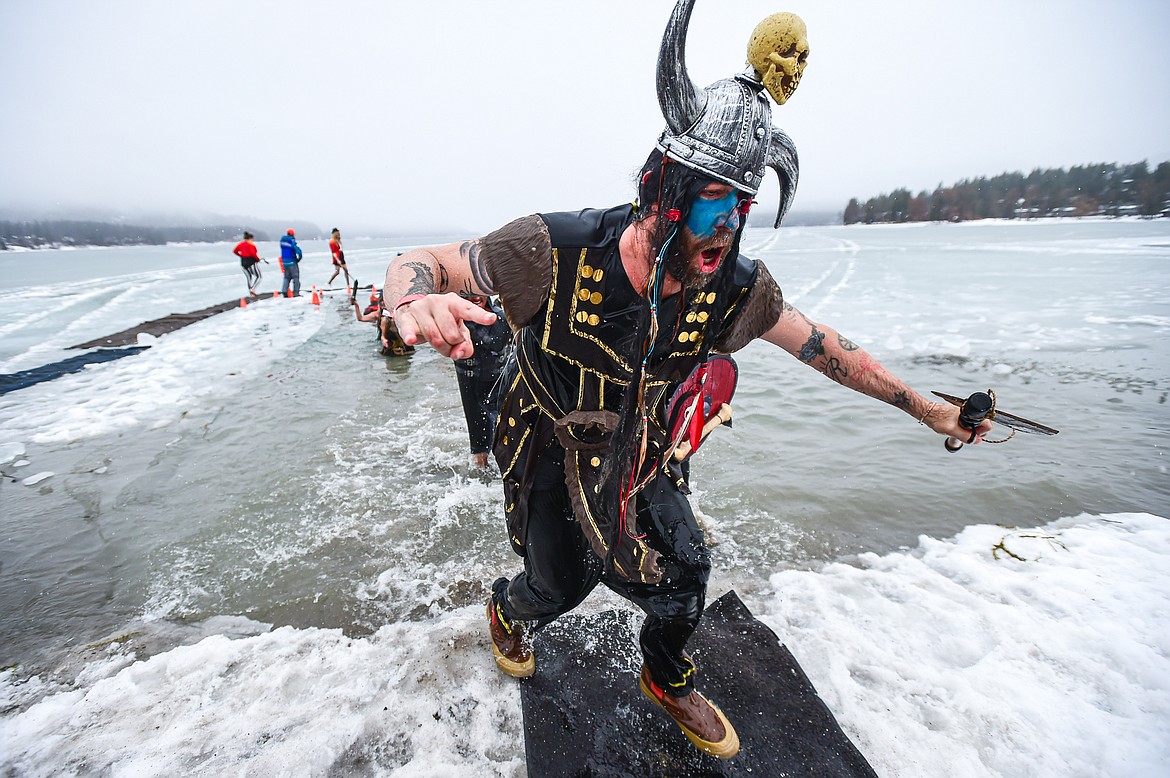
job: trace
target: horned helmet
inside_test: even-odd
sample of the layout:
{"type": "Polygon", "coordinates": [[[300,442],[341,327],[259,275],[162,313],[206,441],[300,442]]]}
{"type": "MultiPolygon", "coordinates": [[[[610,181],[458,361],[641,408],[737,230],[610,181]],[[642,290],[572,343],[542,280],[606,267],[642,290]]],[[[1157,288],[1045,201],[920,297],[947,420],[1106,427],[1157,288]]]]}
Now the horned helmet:
{"type": "Polygon", "coordinates": [[[657,141],[657,148],[674,161],[751,195],[757,194],[767,166],[776,171],[782,190],[775,227],[779,227],[790,207],[797,187],[799,163],[794,145],[787,134],[773,126],[768,93],[780,104],[786,102],[798,85],[809,55],[804,23],[794,14],[775,14],[762,21],[751,34],[748,50],[749,67],[744,73],[717,81],[701,90],[690,80],[685,63],[686,34],[695,0],[678,0],[665,30],[658,59],[657,76],[658,99],[667,126],[657,141]]]}

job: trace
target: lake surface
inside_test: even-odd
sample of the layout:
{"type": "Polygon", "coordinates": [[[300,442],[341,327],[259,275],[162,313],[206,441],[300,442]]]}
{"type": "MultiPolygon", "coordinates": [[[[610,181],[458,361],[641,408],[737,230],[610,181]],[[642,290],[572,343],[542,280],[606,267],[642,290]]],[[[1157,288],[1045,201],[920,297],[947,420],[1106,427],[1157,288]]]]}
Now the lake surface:
{"type": "MultiPolygon", "coordinates": [[[[498,475],[472,469],[453,366],[427,347],[401,360],[378,357],[372,326],[357,322],[342,292],[327,292],[319,308],[306,295],[332,273],[325,242],[307,242],[302,274],[306,298],[259,301],[150,341],[145,352],[0,397],[0,765],[19,773],[344,772],[377,775],[524,775],[518,692],[495,673],[480,620],[489,582],[520,569],[503,533],[498,475]]],[[[1170,592],[1162,572],[1170,559],[1167,442],[1170,420],[1170,220],[1068,221],[749,229],[742,250],[765,261],[794,306],[850,336],[923,394],[934,389],[957,395],[993,388],[1002,409],[1060,429],[1058,437],[1027,436],[947,454],[940,439],[893,408],[845,390],[763,341],[741,351],[734,429],[719,429],[692,463],[694,502],[714,549],[713,597],[731,588],[791,647],[848,732],[882,775],[1139,775],[1168,758],[1170,592]],[[982,662],[1002,651],[1027,666],[1018,683],[1039,696],[1045,669],[1064,667],[1063,693],[1050,701],[1069,710],[1074,723],[1046,725],[978,676],[962,692],[940,693],[973,668],[986,641],[982,662]],[[882,636],[931,641],[960,608],[975,620],[948,626],[963,649],[900,655],[882,636]],[[1043,742],[990,746],[996,715],[1004,732],[1030,732],[1043,742]],[[1049,599],[1053,586],[1088,599],[1061,619],[1049,599]],[[1015,532],[1017,554],[1035,566],[991,555],[995,541],[1015,532]],[[1103,667],[1137,678],[1138,690],[1105,682],[1103,667]],[[1018,593],[1007,619],[1000,617],[1001,586],[1018,593]],[[971,585],[947,599],[935,576],[971,585]],[[892,694],[908,707],[891,720],[882,714],[892,694]],[[1129,718],[1118,713],[1135,694],[1149,699],[1129,718]],[[1032,581],[1032,598],[1012,587],[1016,573],[1032,581]],[[1073,627],[1067,645],[1052,647],[1046,637],[1073,627]],[[859,604],[888,589],[886,606],[859,604]],[[932,553],[948,561],[924,573],[932,553]]],[[[230,300],[247,288],[229,244],[0,253],[0,374],[20,371],[75,355],[67,347],[162,316],[230,300]]],[[[380,287],[387,260],[409,247],[386,240],[349,240],[345,251],[353,274],[380,287]]],[[[586,609],[627,607],[599,590],[586,609]]],[[[259,289],[280,286],[273,263],[259,289]]]]}

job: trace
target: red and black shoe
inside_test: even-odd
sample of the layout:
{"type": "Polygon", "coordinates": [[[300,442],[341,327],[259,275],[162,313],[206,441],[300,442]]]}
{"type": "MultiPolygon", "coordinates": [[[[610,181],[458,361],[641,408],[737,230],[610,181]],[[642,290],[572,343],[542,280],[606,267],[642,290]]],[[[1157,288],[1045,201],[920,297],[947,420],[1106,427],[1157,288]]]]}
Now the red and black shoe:
{"type": "Polygon", "coordinates": [[[706,753],[722,759],[730,759],[739,751],[740,745],[738,735],[724,714],[697,691],[692,691],[683,697],[676,697],[667,693],[653,681],[648,668],[644,664],[639,680],[640,689],[649,699],[663,709],[675,722],[694,745],[706,753]]]}
{"type": "Polygon", "coordinates": [[[492,648],[497,664],[504,672],[513,677],[522,678],[532,676],[535,670],[535,659],[524,633],[523,626],[518,623],[510,623],[504,616],[493,595],[488,601],[487,610],[492,648]]]}

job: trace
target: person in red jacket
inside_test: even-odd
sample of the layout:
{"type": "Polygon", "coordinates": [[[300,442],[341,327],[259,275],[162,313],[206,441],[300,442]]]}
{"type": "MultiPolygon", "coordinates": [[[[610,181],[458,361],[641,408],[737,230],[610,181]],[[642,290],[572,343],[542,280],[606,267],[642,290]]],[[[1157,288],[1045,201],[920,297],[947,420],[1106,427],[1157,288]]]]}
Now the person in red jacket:
{"type": "Polygon", "coordinates": [[[332,283],[339,273],[344,272],[346,281],[347,287],[351,285],[350,279],[341,245],[341,237],[338,228],[333,228],[329,244],[332,256],[332,262],[335,269],[327,284],[328,285],[332,283]]]}
{"type": "Polygon", "coordinates": [[[252,233],[245,231],[242,241],[235,246],[232,253],[240,258],[242,267],[247,279],[249,295],[256,296],[256,287],[261,279],[261,274],[258,267],[260,259],[252,233]]]}

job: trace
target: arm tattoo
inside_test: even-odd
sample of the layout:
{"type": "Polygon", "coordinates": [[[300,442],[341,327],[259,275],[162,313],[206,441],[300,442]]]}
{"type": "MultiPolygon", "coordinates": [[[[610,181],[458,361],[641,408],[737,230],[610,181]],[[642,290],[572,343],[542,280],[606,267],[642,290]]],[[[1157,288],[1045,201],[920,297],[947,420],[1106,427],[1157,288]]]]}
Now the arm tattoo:
{"type": "Polygon", "coordinates": [[[494,291],[493,285],[480,257],[480,247],[478,241],[466,241],[460,247],[460,254],[467,259],[472,274],[476,283],[482,291],[490,293],[494,291]]]}
{"type": "Polygon", "coordinates": [[[428,265],[422,262],[412,261],[403,265],[403,269],[411,271],[413,275],[409,286],[405,295],[420,294],[426,294],[435,293],[433,269],[428,265]]]}
{"type": "Polygon", "coordinates": [[[904,410],[909,410],[912,404],[909,395],[904,391],[897,391],[889,402],[893,405],[904,410]]]}
{"type": "Polygon", "coordinates": [[[823,373],[831,379],[841,384],[844,384],[844,379],[848,377],[849,373],[846,367],[842,365],[840,359],[836,357],[832,357],[827,360],[823,373]]]}
{"type": "Polygon", "coordinates": [[[444,265],[440,264],[439,269],[440,278],[438,292],[444,292],[448,291],[449,279],[448,271],[444,265]]]}
{"type": "Polygon", "coordinates": [[[855,351],[859,349],[859,346],[854,342],[842,335],[838,334],[838,342],[841,348],[846,351],[855,351]]]}
{"type": "Polygon", "coordinates": [[[820,331],[813,324],[812,329],[812,333],[799,352],[799,359],[807,363],[812,363],[814,359],[825,354],[823,342],[826,334],[820,331]]]}

